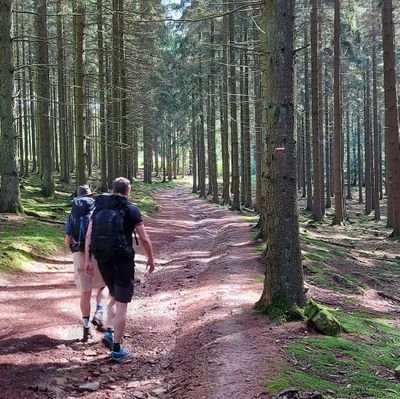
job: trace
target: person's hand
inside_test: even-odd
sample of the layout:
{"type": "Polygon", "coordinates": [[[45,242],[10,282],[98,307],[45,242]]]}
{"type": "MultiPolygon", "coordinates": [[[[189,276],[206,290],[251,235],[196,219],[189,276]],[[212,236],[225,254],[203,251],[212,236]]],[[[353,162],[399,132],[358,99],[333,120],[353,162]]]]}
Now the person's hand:
{"type": "Polygon", "coordinates": [[[153,272],[155,267],[154,262],[154,260],[152,259],[148,259],[147,263],[146,268],[149,273],[152,273],[153,272]]]}
{"type": "Polygon", "coordinates": [[[92,261],[91,257],[88,259],[86,259],[85,264],[85,270],[86,272],[89,276],[93,276],[94,272],[93,262],[92,261]]]}

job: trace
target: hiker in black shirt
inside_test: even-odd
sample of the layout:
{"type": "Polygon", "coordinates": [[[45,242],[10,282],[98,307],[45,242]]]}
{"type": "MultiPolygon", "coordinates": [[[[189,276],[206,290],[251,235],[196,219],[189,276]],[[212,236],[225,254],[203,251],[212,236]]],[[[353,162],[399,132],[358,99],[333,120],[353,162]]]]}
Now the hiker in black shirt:
{"type": "Polygon", "coordinates": [[[121,346],[121,341],[126,321],[127,305],[132,299],[134,287],[134,263],[133,234],[136,230],[147,256],[147,270],[151,273],[154,269],[154,260],[152,246],[144,226],[139,209],[127,200],[131,190],[129,179],[121,177],[114,180],[113,185],[113,193],[100,195],[96,199],[95,208],[90,221],[85,242],[87,247],[86,256],[86,269],[90,274],[93,269],[91,254],[96,259],[101,274],[112,298],[108,310],[107,324],[109,331],[104,335],[103,343],[112,350],[112,360],[119,362],[124,361],[130,352],[121,346]],[[114,338],[110,328],[114,327],[114,338]]]}

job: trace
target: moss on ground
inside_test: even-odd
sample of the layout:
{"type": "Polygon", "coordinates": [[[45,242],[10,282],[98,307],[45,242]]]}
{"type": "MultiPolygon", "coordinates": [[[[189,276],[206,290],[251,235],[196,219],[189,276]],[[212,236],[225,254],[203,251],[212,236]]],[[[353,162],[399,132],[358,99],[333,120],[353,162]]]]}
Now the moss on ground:
{"type": "Polygon", "coordinates": [[[348,261],[348,255],[345,249],[321,240],[315,237],[311,237],[308,231],[302,231],[300,235],[302,244],[303,264],[305,270],[309,281],[315,285],[338,292],[345,293],[350,293],[361,292],[364,287],[363,283],[354,275],[354,271],[350,268],[343,268],[339,265],[348,261]],[[338,265],[337,269],[334,265],[338,265]]]}
{"type": "Polygon", "coordinates": [[[32,219],[24,218],[19,218],[9,222],[6,220],[1,230],[0,247],[0,272],[11,272],[21,270],[24,263],[29,261],[37,257],[48,257],[64,246],[64,235],[63,226],[59,225],[53,225],[32,219]]]}
{"type": "Polygon", "coordinates": [[[256,303],[254,307],[254,311],[261,313],[266,314],[279,325],[288,322],[293,321],[304,320],[304,314],[303,309],[299,308],[297,305],[293,305],[288,299],[281,295],[277,295],[272,299],[272,303],[266,307],[262,298],[256,303]]]}
{"type": "Polygon", "coordinates": [[[360,313],[351,315],[347,315],[341,312],[334,313],[348,333],[346,336],[334,337],[323,336],[306,338],[285,348],[286,353],[292,364],[287,367],[279,377],[266,382],[267,391],[272,395],[279,391],[292,385],[301,390],[317,390],[329,397],[352,398],[377,398],[394,399],[400,397],[400,386],[394,378],[393,372],[400,361],[400,350],[398,344],[400,337],[400,330],[392,327],[382,319],[383,315],[375,315],[360,313]]]}

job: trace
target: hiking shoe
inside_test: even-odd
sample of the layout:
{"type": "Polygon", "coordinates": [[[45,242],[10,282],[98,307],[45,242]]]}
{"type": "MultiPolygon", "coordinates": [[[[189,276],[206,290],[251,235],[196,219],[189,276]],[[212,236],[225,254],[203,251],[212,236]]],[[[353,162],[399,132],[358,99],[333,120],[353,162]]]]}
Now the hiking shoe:
{"type": "Polygon", "coordinates": [[[129,352],[130,351],[125,348],[121,347],[119,352],[112,351],[111,353],[111,357],[112,361],[121,363],[127,360],[130,354],[129,352]]]}
{"type": "Polygon", "coordinates": [[[92,335],[90,327],[83,327],[83,333],[82,342],[87,342],[91,337],[92,339],[92,335]]]}
{"type": "Polygon", "coordinates": [[[103,326],[103,312],[97,311],[94,314],[92,321],[92,324],[96,326],[99,331],[101,331],[103,326]]]}
{"type": "Polygon", "coordinates": [[[104,346],[111,350],[112,350],[113,346],[113,333],[110,331],[106,331],[103,336],[102,343],[103,341],[104,346]]]}

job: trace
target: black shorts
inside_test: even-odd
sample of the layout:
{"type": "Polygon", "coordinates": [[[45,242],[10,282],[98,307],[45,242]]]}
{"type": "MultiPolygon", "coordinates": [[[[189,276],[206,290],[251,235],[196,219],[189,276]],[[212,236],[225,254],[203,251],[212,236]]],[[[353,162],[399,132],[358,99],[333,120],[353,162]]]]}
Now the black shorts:
{"type": "Polygon", "coordinates": [[[117,301],[123,303],[131,302],[134,291],[134,255],[131,256],[114,254],[112,257],[110,254],[104,255],[94,254],[97,261],[99,270],[102,276],[104,281],[108,288],[111,296],[117,301]]]}

